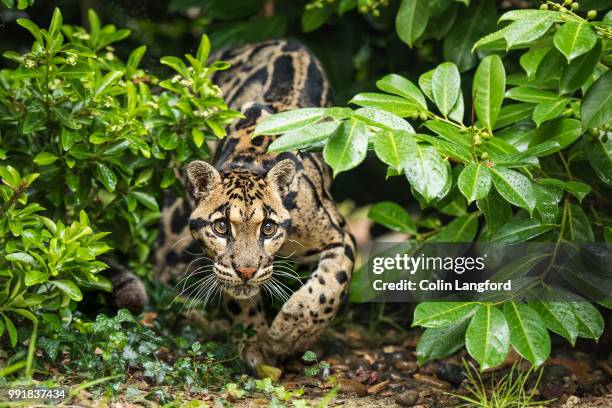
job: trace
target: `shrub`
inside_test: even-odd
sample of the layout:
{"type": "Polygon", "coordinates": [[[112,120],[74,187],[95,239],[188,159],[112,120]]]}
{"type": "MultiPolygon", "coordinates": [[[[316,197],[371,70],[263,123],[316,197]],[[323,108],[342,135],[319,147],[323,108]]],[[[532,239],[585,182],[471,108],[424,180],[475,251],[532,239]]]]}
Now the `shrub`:
{"type": "MultiPolygon", "coordinates": [[[[472,53],[456,55],[454,49],[444,56],[456,62],[445,62],[419,76],[418,85],[399,75],[388,74],[375,83],[381,92],[356,94],[349,103],[358,107],[309,108],[273,115],[257,127],[256,134],[283,134],[272,143],[269,150],[280,152],[296,149],[320,149],[335,175],[360,165],[370,148],[387,167],[387,177],[406,176],[413,197],[428,216],[416,220],[399,205],[385,201],[371,208],[370,218],[390,228],[412,234],[417,241],[458,242],[482,241],[511,243],[534,240],[556,242],[570,241],[580,243],[612,239],[612,229],[604,198],[609,195],[612,171],[610,134],[612,118],[609,97],[612,84],[612,73],[605,67],[610,55],[601,47],[612,38],[609,15],[602,21],[594,20],[594,11],[586,19],[569,6],[548,2],[549,8],[508,11],[499,20],[504,27],[484,37],[471,39],[472,53]],[[520,68],[512,65],[512,57],[520,53],[520,68]],[[440,227],[442,216],[451,216],[451,221],[440,227]],[[473,76],[466,71],[476,65],[473,76]]],[[[449,355],[465,345],[482,369],[503,363],[511,346],[534,365],[541,365],[550,353],[550,330],[564,336],[572,345],[578,337],[598,339],[603,330],[603,318],[596,307],[579,297],[567,302],[451,302],[421,303],[416,307],[413,324],[426,327],[417,350],[420,362],[449,355]]],[[[403,0],[398,12],[396,28],[401,39],[412,46],[423,33],[431,10],[426,2],[403,0]]],[[[584,284],[576,274],[566,274],[569,283],[584,291],[584,284]]],[[[530,268],[517,264],[515,273],[526,275],[530,268]]],[[[354,296],[360,289],[355,279],[350,291],[354,296]]],[[[456,33],[460,41],[471,40],[456,33]]]]}
{"type": "Polygon", "coordinates": [[[35,38],[31,50],[25,54],[9,51],[3,55],[18,66],[0,71],[0,159],[5,166],[0,167],[2,205],[0,209],[0,280],[3,290],[0,299],[0,308],[13,347],[17,340],[15,328],[7,313],[35,320],[34,312],[41,312],[43,317],[54,320],[52,313],[58,311],[67,323],[73,303],[82,299],[80,288],[110,290],[109,280],[97,274],[107,266],[94,258],[114,248],[131,268],[144,276],[149,272],[148,257],[155,240],[163,189],[173,188],[178,195],[184,192],[174,173],[191,159],[208,157],[206,140],[225,136],[225,125],[240,115],[224,105],[219,88],[211,83],[210,76],[214,71],[227,68],[227,63],[217,62],[207,65],[210,43],[203,35],[196,56],[186,55],[187,63],[171,55],[160,60],[177,73],[162,81],[138,67],[147,47],[135,48],[124,64],[115,53],[112,44],[129,36],[130,32],[110,25],[102,26],[95,12],[88,11],[90,31],[76,26],[63,25],[61,12],[56,9],[48,29],[42,29],[26,18],[17,20],[35,38]]]}

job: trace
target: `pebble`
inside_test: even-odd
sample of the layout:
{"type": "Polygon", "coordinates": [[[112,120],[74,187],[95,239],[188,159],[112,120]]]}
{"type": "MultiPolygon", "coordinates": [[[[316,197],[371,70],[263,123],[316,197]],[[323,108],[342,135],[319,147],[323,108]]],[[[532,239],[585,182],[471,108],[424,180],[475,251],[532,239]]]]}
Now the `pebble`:
{"type": "Polygon", "coordinates": [[[359,397],[363,397],[369,394],[366,386],[357,381],[350,379],[344,378],[340,378],[338,382],[340,386],[340,391],[346,393],[355,393],[359,397]]]}
{"type": "Polygon", "coordinates": [[[428,376],[421,374],[414,374],[413,376],[416,381],[422,383],[430,385],[439,388],[444,389],[448,389],[452,386],[446,381],[440,380],[433,377],[428,376]]]}
{"type": "Polygon", "coordinates": [[[401,406],[410,407],[414,406],[418,400],[418,395],[417,391],[413,390],[409,390],[399,395],[395,398],[395,402],[401,406]]]}
{"type": "Polygon", "coordinates": [[[402,360],[403,361],[398,361],[394,363],[393,367],[397,370],[402,371],[406,371],[409,375],[418,371],[419,367],[417,363],[412,361],[408,361],[402,360]]]}
{"type": "Polygon", "coordinates": [[[443,362],[438,365],[436,370],[436,374],[439,379],[446,381],[450,383],[455,386],[459,386],[465,377],[466,379],[466,375],[462,367],[456,364],[443,362]]]}

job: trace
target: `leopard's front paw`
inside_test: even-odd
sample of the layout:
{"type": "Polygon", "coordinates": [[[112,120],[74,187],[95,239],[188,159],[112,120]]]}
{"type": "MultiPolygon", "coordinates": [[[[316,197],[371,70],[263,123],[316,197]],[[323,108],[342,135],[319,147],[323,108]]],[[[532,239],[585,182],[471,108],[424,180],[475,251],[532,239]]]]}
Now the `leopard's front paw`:
{"type": "Polygon", "coordinates": [[[246,344],[242,352],[243,360],[251,372],[255,372],[257,367],[263,365],[274,366],[277,362],[276,355],[271,350],[271,348],[266,339],[262,339],[259,335],[257,339],[253,339],[246,344]]]}

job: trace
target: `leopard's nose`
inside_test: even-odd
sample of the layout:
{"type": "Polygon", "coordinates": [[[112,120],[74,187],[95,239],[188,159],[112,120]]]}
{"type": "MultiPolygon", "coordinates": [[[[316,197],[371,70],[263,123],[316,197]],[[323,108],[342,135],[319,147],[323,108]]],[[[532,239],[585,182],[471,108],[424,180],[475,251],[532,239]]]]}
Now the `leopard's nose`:
{"type": "Polygon", "coordinates": [[[249,280],[253,277],[257,270],[257,268],[253,267],[236,267],[235,269],[239,276],[239,277],[245,281],[249,280]]]}

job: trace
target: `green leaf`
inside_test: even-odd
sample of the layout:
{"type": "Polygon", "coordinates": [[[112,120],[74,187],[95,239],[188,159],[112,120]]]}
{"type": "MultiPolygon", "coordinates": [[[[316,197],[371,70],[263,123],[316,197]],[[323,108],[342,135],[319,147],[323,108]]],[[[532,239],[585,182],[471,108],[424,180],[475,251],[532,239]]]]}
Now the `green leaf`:
{"type": "Polygon", "coordinates": [[[539,48],[531,49],[520,57],[520,65],[525,71],[529,79],[533,79],[537,71],[538,67],[542,61],[545,55],[551,50],[548,46],[543,48],[539,48]]]}
{"type": "Polygon", "coordinates": [[[587,184],[581,182],[571,181],[564,181],[556,179],[539,179],[538,182],[545,185],[552,185],[560,188],[570,193],[576,197],[581,202],[591,191],[591,187],[587,184]]]}
{"type": "Polygon", "coordinates": [[[423,34],[427,25],[429,18],[429,3],[425,0],[402,0],[398,11],[396,15],[396,31],[400,39],[412,48],[417,39],[423,34]]]}
{"type": "Polygon", "coordinates": [[[578,325],[574,315],[571,303],[567,302],[561,302],[537,301],[530,304],[539,314],[548,329],[564,337],[574,346],[578,333],[578,325]]]}
{"type": "Polygon", "coordinates": [[[56,37],[56,35],[60,33],[62,26],[63,19],[60,11],[59,8],[55,7],[53,13],[52,18],[48,32],[49,32],[49,36],[52,38],[56,37]]]}
{"type": "Polygon", "coordinates": [[[140,63],[145,53],[146,53],[147,47],[146,45],[141,45],[143,46],[138,47],[131,52],[128,58],[126,66],[129,67],[133,69],[136,69],[140,63]]]}
{"type": "Polygon", "coordinates": [[[322,26],[329,18],[333,13],[334,9],[327,4],[322,7],[315,7],[306,9],[302,15],[301,19],[301,23],[302,31],[306,33],[314,31],[322,26]]]}
{"type": "Polygon", "coordinates": [[[176,72],[184,77],[188,77],[187,68],[184,62],[179,58],[172,56],[165,56],[160,59],[161,63],[168,66],[176,71],[176,72]]]}
{"type": "Polygon", "coordinates": [[[338,129],[340,122],[332,121],[328,122],[322,122],[297,130],[287,132],[282,136],[275,139],[269,146],[268,151],[273,152],[282,152],[301,149],[311,146],[314,146],[326,140],[338,129]]]}
{"type": "Polygon", "coordinates": [[[11,320],[5,315],[3,313],[2,317],[3,316],[7,331],[9,335],[10,343],[13,348],[16,346],[18,339],[18,334],[15,326],[11,320]]]}
{"type": "Polygon", "coordinates": [[[377,223],[382,225],[394,231],[409,233],[416,233],[416,225],[409,213],[396,203],[387,201],[376,204],[369,209],[368,213],[368,217],[377,223]]]}
{"type": "Polygon", "coordinates": [[[119,78],[124,74],[120,71],[111,71],[104,76],[94,92],[94,98],[101,95],[119,78]]]}
{"type": "Polygon", "coordinates": [[[417,102],[397,96],[378,93],[359,93],[352,98],[349,103],[355,104],[360,106],[380,108],[386,111],[402,117],[406,117],[418,112],[417,102]]]}
{"type": "Polygon", "coordinates": [[[18,24],[30,32],[32,35],[41,46],[41,48],[44,44],[43,37],[40,28],[32,21],[28,19],[23,18],[19,18],[16,20],[17,24],[18,24]]]}
{"type": "Polygon", "coordinates": [[[523,18],[513,22],[511,25],[506,28],[503,36],[509,49],[515,46],[527,45],[541,37],[547,32],[557,19],[557,15],[552,13],[544,13],[538,12],[527,18],[523,18]]]}
{"type": "Polygon", "coordinates": [[[495,20],[497,13],[496,7],[494,3],[489,1],[475,1],[467,8],[463,8],[457,18],[457,23],[452,26],[452,31],[444,37],[443,50],[443,54],[444,60],[454,62],[457,66],[460,72],[464,72],[470,69],[476,65],[478,59],[476,53],[472,53],[471,49],[474,44],[479,38],[495,29],[495,20]]]}
{"type": "Polygon", "coordinates": [[[255,130],[254,136],[259,135],[272,135],[281,134],[292,130],[296,130],[317,122],[323,118],[326,112],[325,108],[304,108],[304,109],[282,112],[268,117],[258,124],[255,130]]]}
{"type": "Polygon", "coordinates": [[[376,82],[376,85],[380,90],[397,95],[412,101],[420,108],[424,110],[428,109],[425,97],[418,87],[409,80],[399,75],[393,74],[389,74],[376,82]]]}
{"type": "Polygon", "coordinates": [[[514,219],[507,222],[503,227],[491,234],[490,239],[491,242],[499,242],[512,243],[523,242],[536,237],[554,228],[556,225],[546,224],[541,224],[537,219],[531,218],[525,219],[514,219]]]}
{"type": "Polygon", "coordinates": [[[582,133],[582,126],[578,120],[564,118],[556,121],[546,123],[539,127],[530,144],[532,146],[545,142],[549,142],[553,141],[559,144],[558,150],[568,147],[578,139],[582,133]]]}
{"type": "Polygon", "coordinates": [[[54,163],[55,161],[59,159],[59,157],[51,153],[47,152],[41,152],[37,154],[33,160],[36,163],[40,165],[46,165],[54,163]]]}
{"type": "Polygon", "coordinates": [[[603,317],[596,307],[586,301],[581,301],[577,302],[571,302],[572,310],[577,323],[579,337],[598,339],[602,335],[604,328],[604,321],[603,317]]]}
{"type": "Polygon", "coordinates": [[[534,110],[532,116],[533,120],[538,127],[544,122],[554,119],[560,116],[563,112],[565,108],[570,101],[568,98],[559,98],[557,101],[543,102],[537,105],[534,110]]]}
{"type": "Polygon", "coordinates": [[[440,157],[439,153],[434,147],[415,144],[414,150],[409,151],[404,155],[401,166],[404,170],[406,177],[413,188],[428,202],[433,200],[442,198],[447,192],[445,188],[450,177],[450,173],[448,163],[440,157]]]}
{"type": "Polygon", "coordinates": [[[478,213],[473,213],[457,217],[452,221],[446,225],[435,235],[426,241],[430,242],[441,242],[445,243],[456,242],[464,243],[473,241],[476,235],[478,227],[478,213]]]}
{"type": "Polygon", "coordinates": [[[134,196],[134,198],[144,206],[149,209],[153,211],[159,211],[159,207],[157,202],[154,197],[149,194],[142,192],[138,191],[134,191],[130,193],[130,194],[134,196]]]}
{"type": "Polygon", "coordinates": [[[475,101],[475,109],[478,119],[492,132],[495,123],[500,112],[504,97],[505,91],[506,76],[503,64],[499,56],[494,54],[486,57],[482,60],[477,69],[475,74],[472,93],[475,101]]]}
{"type": "Polygon", "coordinates": [[[609,186],[612,186],[612,140],[607,139],[604,143],[603,137],[600,137],[595,140],[584,140],[583,148],[585,155],[596,174],[601,180],[609,186]]]}
{"type": "Polygon", "coordinates": [[[431,84],[434,101],[444,116],[448,116],[459,97],[461,80],[459,72],[454,63],[446,62],[441,64],[434,70],[431,84]]]}
{"type": "Polygon", "coordinates": [[[73,282],[69,280],[50,280],[49,283],[55,286],[63,292],[70,298],[76,301],[81,301],[83,297],[81,292],[77,285],[73,282]]]}
{"type": "Polygon", "coordinates": [[[323,155],[326,162],[332,167],[334,177],[341,172],[354,168],[364,160],[367,151],[368,137],[366,125],[361,122],[352,120],[343,121],[338,130],[329,140],[324,149],[323,155]]]}
{"type": "Polygon", "coordinates": [[[560,88],[561,94],[571,94],[577,90],[590,79],[601,55],[602,47],[602,41],[597,41],[596,45],[588,53],[577,58],[571,64],[567,64],[564,66],[560,80],[560,88]]]}
{"type": "Polygon", "coordinates": [[[490,169],[492,176],[493,183],[500,195],[510,203],[525,209],[531,214],[536,205],[535,193],[529,179],[520,173],[506,168],[493,166],[490,169]]]}
{"type": "Polygon", "coordinates": [[[554,35],[554,45],[567,59],[568,63],[572,61],[575,58],[591,50],[597,41],[597,35],[590,23],[584,20],[570,20],[561,26],[554,35]]]}
{"type": "Polygon", "coordinates": [[[532,116],[534,105],[530,103],[518,103],[516,104],[506,105],[501,108],[499,115],[496,121],[494,126],[494,130],[506,127],[506,126],[517,123],[532,116]]]}
{"type": "Polygon", "coordinates": [[[524,102],[534,103],[551,102],[557,101],[559,97],[555,93],[548,91],[526,86],[521,86],[510,89],[506,93],[506,97],[512,99],[524,102]]]}
{"type": "Polygon", "coordinates": [[[412,326],[420,326],[430,328],[438,328],[448,326],[458,321],[473,315],[480,305],[474,302],[422,302],[416,306],[413,319],[412,326]]]}
{"type": "Polygon", "coordinates": [[[612,122],[612,92],[609,91],[612,89],[612,70],[608,70],[598,78],[588,90],[584,97],[581,106],[581,115],[582,123],[584,128],[591,128],[612,122]]]}
{"type": "Polygon", "coordinates": [[[567,204],[564,206],[565,228],[563,232],[563,237],[570,242],[584,243],[593,242],[595,241],[595,237],[591,227],[591,223],[582,208],[574,204],[567,204]]]}
{"type": "Polygon", "coordinates": [[[432,69],[420,75],[418,81],[419,86],[424,94],[432,101],[434,101],[432,86],[432,80],[435,69],[432,69]]]}
{"type": "Polygon", "coordinates": [[[462,171],[458,179],[458,188],[468,201],[468,204],[476,200],[483,198],[488,194],[491,187],[491,177],[489,169],[480,163],[474,163],[465,167],[462,171]]]}
{"type": "Polygon", "coordinates": [[[535,366],[539,366],[550,356],[551,344],[550,337],[544,323],[536,311],[528,305],[512,301],[504,303],[504,313],[510,329],[510,341],[513,347],[520,355],[528,360],[535,366]]]}
{"type": "Polygon", "coordinates": [[[117,178],[114,172],[108,167],[102,163],[97,163],[97,168],[98,178],[109,192],[113,192],[115,190],[117,183],[117,178]]]}
{"type": "Polygon", "coordinates": [[[511,10],[503,14],[499,19],[499,21],[512,21],[529,19],[532,20],[535,18],[545,16],[549,16],[559,21],[561,17],[559,11],[549,10],[520,9],[517,10],[511,10]]]}
{"type": "Polygon", "coordinates": [[[509,327],[503,312],[495,306],[487,305],[482,305],[478,310],[472,319],[468,327],[466,335],[466,346],[468,353],[479,363],[481,371],[490,368],[495,367],[504,362],[508,353],[510,344],[509,337],[509,327]]]}
{"type": "Polygon", "coordinates": [[[374,138],[374,147],[376,154],[381,161],[394,168],[401,171],[404,158],[410,155],[414,150],[418,148],[411,134],[404,131],[383,131],[376,134],[374,138]]]}
{"type": "Polygon", "coordinates": [[[368,125],[388,130],[394,130],[405,131],[413,135],[414,130],[410,124],[405,120],[398,116],[385,110],[373,107],[365,107],[358,109],[351,114],[353,118],[362,121],[368,125]]]}
{"type": "Polygon", "coordinates": [[[441,359],[449,356],[453,354],[463,347],[465,339],[466,328],[469,319],[464,319],[448,326],[440,328],[429,328],[424,331],[419,339],[416,350],[418,362],[421,365],[430,360],[435,359],[441,359]]]}
{"type": "Polygon", "coordinates": [[[209,38],[206,34],[202,34],[198,48],[196,53],[196,57],[199,62],[203,65],[205,65],[208,59],[209,54],[211,49],[211,44],[209,38]]]}
{"type": "Polygon", "coordinates": [[[30,254],[23,252],[15,252],[5,255],[5,259],[11,262],[13,262],[25,264],[33,266],[37,266],[37,262],[36,261],[30,254]]]}
{"type": "Polygon", "coordinates": [[[487,236],[490,236],[504,226],[512,214],[510,206],[494,189],[487,196],[477,201],[477,206],[484,214],[486,222],[487,236]]]}
{"type": "Polygon", "coordinates": [[[471,163],[473,160],[472,152],[466,147],[461,144],[450,142],[443,138],[425,134],[418,134],[413,137],[419,142],[425,141],[435,147],[441,155],[446,156],[457,162],[466,163],[471,163]]]}

